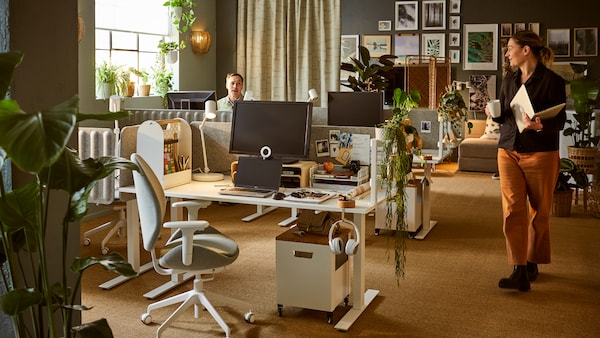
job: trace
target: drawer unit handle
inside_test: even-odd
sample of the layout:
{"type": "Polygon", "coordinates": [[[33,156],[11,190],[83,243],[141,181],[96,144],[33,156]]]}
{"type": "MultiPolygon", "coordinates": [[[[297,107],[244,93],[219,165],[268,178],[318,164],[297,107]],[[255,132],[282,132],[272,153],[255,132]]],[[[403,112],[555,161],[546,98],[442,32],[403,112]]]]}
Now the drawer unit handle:
{"type": "Polygon", "coordinates": [[[313,253],[311,252],[297,251],[299,250],[293,250],[294,256],[296,257],[312,259],[313,253]]]}

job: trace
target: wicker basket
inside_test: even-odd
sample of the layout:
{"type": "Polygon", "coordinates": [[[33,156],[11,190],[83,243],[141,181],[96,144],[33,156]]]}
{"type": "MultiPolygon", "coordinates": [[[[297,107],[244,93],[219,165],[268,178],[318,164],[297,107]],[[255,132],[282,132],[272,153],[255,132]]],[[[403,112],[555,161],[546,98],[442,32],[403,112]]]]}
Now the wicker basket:
{"type": "Polygon", "coordinates": [[[586,148],[578,148],[570,146],[568,148],[568,158],[572,160],[575,164],[587,174],[593,174],[595,170],[595,157],[598,149],[592,147],[586,148]]]}
{"type": "Polygon", "coordinates": [[[571,208],[574,189],[562,191],[555,191],[552,204],[552,215],[558,217],[569,217],[571,213],[571,208]]]}
{"type": "Polygon", "coordinates": [[[591,191],[589,194],[588,199],[588,210],[589,212],[593,217],[600,218],[600,182],[596,181],[595,180],[592,184],[591,191]]]}

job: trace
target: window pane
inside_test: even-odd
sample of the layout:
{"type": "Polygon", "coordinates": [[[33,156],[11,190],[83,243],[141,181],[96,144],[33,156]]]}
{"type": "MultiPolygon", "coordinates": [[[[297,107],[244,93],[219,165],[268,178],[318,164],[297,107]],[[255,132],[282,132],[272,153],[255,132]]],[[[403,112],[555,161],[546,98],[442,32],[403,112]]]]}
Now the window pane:
{"type": "Polygon", "coordinates": [[[157,50],[158,42],[163,39],[163,36],[153,35],[140,34],[139,37],[139,50],[141,51],[145,51],[156,52],[157,50]]]}
{"type": "Polygon", "coordinates": [[[138,62],[137,57],[138,53],[134,51],[118,51],[114,50],[111,55],[112,62],[113,64],[122,66],[126,69],[130,67],[136,67],[138,62]]]}
{"type": "Polygon", "coordinates": [[[110,32],[106,30],[100,30],[96,29],[96,38],[95,36],[96,42],[96,49],[110,49],[110,32]]]}
{"type": "Polygon", "coordinates": [[[130,31],[151,33],[163,35],[168,35],[169,21],[168,7],[163,6],[164,0],[96,0],[96,15],[96,28],[101,28],[125,31],[130,31]]]}
{"type": "Polygon", "coordinates": [[[112,32],[112,49],[133,50],[137,50],[137,34],[133,33],[119,32],[112,32]]]}

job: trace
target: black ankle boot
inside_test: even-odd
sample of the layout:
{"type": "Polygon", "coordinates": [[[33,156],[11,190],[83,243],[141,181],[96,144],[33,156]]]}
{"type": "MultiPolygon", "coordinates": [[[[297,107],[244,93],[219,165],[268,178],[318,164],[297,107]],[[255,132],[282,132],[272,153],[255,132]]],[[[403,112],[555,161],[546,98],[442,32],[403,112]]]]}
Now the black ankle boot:
{"type": "Polygon", "coordinates": [[[527,268],[528,278],[530,282],[532,282],[536,280],[538,275],[538,267],[536,263],[532,263],[528,261],[527,264],[527,268]]]}
{"type": "Polygon", "coordinates": [[[514,269],[512,274],[508,278],[504,278],[500,279],[499,284],[499,288],[512,289],[517,289],[520,291],[526,291],[530,290],[530,283],[527,274],[527,265],[517,265],[514,269]]]}

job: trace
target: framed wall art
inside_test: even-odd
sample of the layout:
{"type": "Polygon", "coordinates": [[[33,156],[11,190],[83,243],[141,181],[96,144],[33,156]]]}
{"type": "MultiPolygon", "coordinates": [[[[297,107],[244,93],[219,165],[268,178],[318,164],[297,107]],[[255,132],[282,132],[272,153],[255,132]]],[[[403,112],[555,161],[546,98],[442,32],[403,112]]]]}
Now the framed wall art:
{"type": "Polygon", "coordinates": [[[528,29],[534,32],[539,35],[540,33],[540,23],[528,23],[528,29]]]}
{"type": "Polygon", "coordinates": [[[381,31],[391,31],[391,21],[387,20],[383,21],[379,21],[378,24],[378,30],[381,31]]]}
{"type": "Polygon", "coordinates": [[[570,56],[570,29],[566,28],[567,29],[547,29],[547,46],[553,50],[555,57],[566,57],[570,56]]]}
{"type": "Polygon", "coordinates": [[[420,37],[419,34],[398,34],[394,36],[394,55],[397,56],[397,61],[403,63],[406,61],[406,57],[410,55],[419,55],[419,41],[420,37]]]}
{"type": "Polygon", "coordinates": [[[424,0],[422,3],[422,30],[441,30],[445,29],[446,25],[446,0],[424,0]]]}
{"type": "Polygon", "coordinates": [[[395,30],[418,30],[418,1],[395,1],[395,30]]]}
{"type": "Polygon", "coordinates": [[[464,59],[463,70],[497,70],[498,64],[498,24],[464,24],[463,47],[464,59]]]}
{"type": "Polygon", "coordinates": [[[516,33],[518,32],[526,29],[526,24],[524,23],[514,23],[514,28],[513,32],[516,33]]]}
{"type": "Polygon", "coordinates": [[[456,32],[457,33],[449,33],[449,41],[448,45],[451,47],[456,47],[460,46],[460,33],[456,32]]]}
{"type": "Polygon", "coordinates": [[[368,49],[371,57],[378,57],[387,54],[391,53],[391,35],[363,35],[362,45],[368,49]]]}
{"type": "Polygon", "coordinates": [[[450,0],[450,5],[449,12],[452,13],[460,13],[461,7],[461,0],[450,0]]]}
{"type": "Polygon", "coordinates": [[[450,57],[450,62],[453,63],[460,63],[460,52],[462,52],[458,49],[453,49],[449,51],[450,57]]]}
{"type": "Polygon", "coordinates": [[[511,37],[512,35],[512,23],[502,23],[501,26],[501,37],[511,37]]]}
{"type": "Polygon", "coordinates": [[[431,33],[429,34],[422,34],[422,43],[421,47],[422,47],[421,55],[426,55],[440,57],[445,57],[445,33],[431,33]]]}
{"type": "MultiPolygon", "coordinates": [[[[341,35],[341,46],[340,63],[346,62],[347,63],[352,63],[352,60],[349,58],[359,58],[359,35],[341,35]]],[[[347,80],[349,76],[354,76],[355,74],[351,72],[344,70],[340,70],[340,78],[342,81],[347,80]]]]}
{"type": "Polygon", "coordinates": [[[453,30],[459,30],[460,28],[460,16],[456,15],[451,15],[450,17],[449,24],[449,28],[453,30]]]}
{"type": "Polygon", "coordinates": [[[597,26],[592,28],[574,28],[574,43],[573,56],[598,56],[598,30],[597,26]]]}

